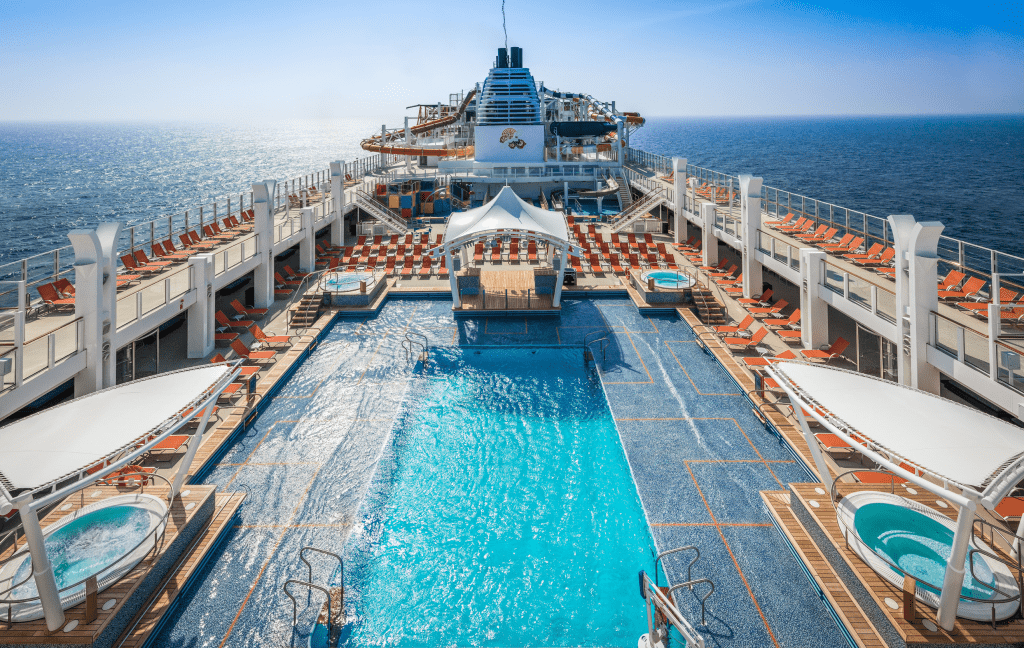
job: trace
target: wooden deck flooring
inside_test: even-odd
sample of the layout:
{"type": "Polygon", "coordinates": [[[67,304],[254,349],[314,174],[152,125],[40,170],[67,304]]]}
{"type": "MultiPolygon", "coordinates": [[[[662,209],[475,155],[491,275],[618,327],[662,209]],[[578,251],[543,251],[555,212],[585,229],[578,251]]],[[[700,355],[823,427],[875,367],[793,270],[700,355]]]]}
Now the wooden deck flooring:
{"type": "Polygon", "coordinates": [[[555,310],[553,303],[553,295],[539,295],[535,293],[534,276],[548,274],[555,275],[555,270],[549,270],[529,268],[525,270],[478,270],[482,292],[477,295],[463,295],[460,311],[511,310],[523,311],[530,310],[555,310]]]}

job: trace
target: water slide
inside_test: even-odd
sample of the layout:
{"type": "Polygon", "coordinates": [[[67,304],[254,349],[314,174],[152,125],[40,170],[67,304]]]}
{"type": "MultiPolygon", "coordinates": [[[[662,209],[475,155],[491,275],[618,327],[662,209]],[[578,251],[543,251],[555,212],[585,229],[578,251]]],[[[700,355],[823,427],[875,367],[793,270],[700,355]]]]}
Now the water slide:
{"type": "MultiPolygon", "coordinates": [[[[390,142],[405,140],[405,129],[398,129],[383,135],[375,135],[361,142],[361,147],[367,151],[385,154],[415,156],[430,156],[473,155],[473,146],[453,149],[441,148],[429,148],[389,145],[390,142]]],[[[474,98],[476,93],[475,89],[467,94],[455,113],[414,126],[410,128],[412,135],[418,135],[455,123],[463,114],[474,98]]]]}

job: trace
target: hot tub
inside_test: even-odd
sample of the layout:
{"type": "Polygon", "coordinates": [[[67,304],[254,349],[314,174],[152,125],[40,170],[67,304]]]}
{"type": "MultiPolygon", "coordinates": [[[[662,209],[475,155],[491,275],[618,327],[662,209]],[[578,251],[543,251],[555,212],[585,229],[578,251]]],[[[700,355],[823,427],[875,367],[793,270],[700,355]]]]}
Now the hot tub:
{"type": "MultiPolygon", "coordinates": [[[[84,507],[44,529],[45,543],[64,609],[80,603],[85,598],[85,584],[63,589],[96,575],[99,592],[112,585],[144,558],[162,534],[166,525],[167,504],[161,499],[145,494],[116,496],[84,507]]],[[[25,547],[0,570],[0,592],[18,583],[25,582],[0,597],[0,617],[6,618],[10,605],[12,620],[21,622],[42,618],[43,614],[34,580],[31,576],[31,557],[25,547]]]]}
{"type": "Polygon", "coordinates": [[[642,273],[641,278],[642,282],[646,285],[649,279],[653,278],[655,281],[655,286],[659,288],[672,289],[679,289],[679,290],[691,288],[694,282],[692,277],[684,273],[671,270],[650,270],[642,273]]]}
{"type": "Polygon", "coordinates": [[[375,282],[375,275],[371,272],[338,272],[326,275],[321,281],[321,287],[324,291],[334,293],[348,293],[360,291],[360,283],[366,281],[366,291],[371,293],[375,282]]]}
{"type": "MultiPolygon", "coordinates": [[[[917,579],[916,598],[934,609],[938,607],[940,590],[952,546],[956,525],[954,521],[924,506],[894,494],[866,491],[845,496],[837,505],[838,521],[851,548],[878,574],[901,589],[905,573],[917,579]],[[902,572],[891,566],[895,564],[902,572]]],[[[1006,566],[975,553],[974,560],[976,578],[972,575],[969,563],[965,560],[965,575],[961,594],[972,598],[998,601],[1018,595],[1018,589],[1013,576],[1006,566]],[[1001,591],[994,593],[992,586],[1001,591]]],[[[1006,619],[1014,614],[1020,602],[989,603],[960,600],[957,616],[979,621],[991,621],[994,607],[996,620],[1006,619]]],[[[994,553],[991,547],[974,537],[971,547],[994,553]]]]}

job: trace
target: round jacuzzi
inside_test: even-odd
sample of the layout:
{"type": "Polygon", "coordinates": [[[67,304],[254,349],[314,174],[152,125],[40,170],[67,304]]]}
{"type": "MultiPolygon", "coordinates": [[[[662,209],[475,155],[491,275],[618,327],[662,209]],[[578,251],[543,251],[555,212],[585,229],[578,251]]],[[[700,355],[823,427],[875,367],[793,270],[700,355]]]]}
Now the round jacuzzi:
{"type": "MultiPolygon", "coordinates": [[[[901,589],[904,581],[904,573],[918,580],[917,599],[934,608],[938,607],[940,591],[948,561],[951,555],[956,522],[918,503],[890,493],[867,491],[844,496],[837,505],[838,520],[851,547],[875,572],[901,589]]],[[[972,575],[969,554],[965,564],[964,580],[960,595],[978,599],[997,601],[1015,597],[1018,591],[1015,579],[1007,567],[980,554],[974,554],[974,571],[972,575]]],[[[997,621],[1012,616],[1018,607],[1018,601],[990,603],[960,600],[957,616],[980,621],[992,621],[993,607],[997,621]]],[[[990,546],[973,537],[972,548],[994,553],[990,546]]]]}
{"type": "Polygon", "coordinates": [[[692,287],[694,281],[692,277],[684,273],[671,270],[650,270],[642,273],[641,280],[645,285],[649,279],[654,279],[656,287],[670,289],[686,289],[692,287]]]}
{"type": "Polygon", "coordinates": [[[324,291],[335,293],[355,292],[359,292],[361,282],[366,281],[366,291],[369,293],[375,284],[375,275],[371,272],[338,272],[325,275],[321,282],[321,286],[324,291]]]}
{"type": "MultiPolygon", "coordinates": [[[[167,508],[163,500],[149,495],[137,494],[113,497],[84,507],[43,530],[46,549],[59,591],[96,575],[99,592],[112,585],[144,558],[164,531],[167,508]]],[[[20,622],[43,618],[35,582],[31,575],[31,557],[26,547],[0,570],[0,592],[21,583],[11,591],[0,596],[0,616],[6,617],[10,606],[12,620],[20,622]]],[[[85,583],[60,592],[62,608],[68,609],[85,599],[85,583]]]]}

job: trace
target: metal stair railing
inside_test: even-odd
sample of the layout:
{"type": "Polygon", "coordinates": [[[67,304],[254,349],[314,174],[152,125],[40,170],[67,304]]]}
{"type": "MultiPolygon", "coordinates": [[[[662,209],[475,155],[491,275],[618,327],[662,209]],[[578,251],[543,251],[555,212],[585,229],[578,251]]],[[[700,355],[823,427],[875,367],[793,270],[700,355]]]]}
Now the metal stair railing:
{"type": "Polygon", "coordinates": [[[619,197],[621,210],[624,211],[630,207],[633,203],[632,195],[629,181],[624,170],[619,169],[619,174],[622,180],[620,184],[618,193],[619,197]]]}
{"type": "Polygon", "coordinates": [[[411,332],[407,331],[401,345],[406,352],[407,361],[409,361],[416,347],[420,347],[424,353],[429,353],[429,344],[428,340],[424,334],[416,332],[411,332]]]}
{"type": "Polygon", "coordinates": [[[647,646],[667,645],[668,625],[671,624],[685,640],[687,646],[695,648],[705,648],[705,643],[703,638],[685,617],[674,602],[672,592],[685,586],[690,588],[699,583],[706,582],[711,585],[711,590],[701,599],[702,625],[706,625],[705,616],[705,601],[714,590],[714,584],[708,579],[698,579],[673,586],[667,593],[662,591],[642,569],[639,574],[641,594],[644,599],[648,627],[647,646]]]}
{"type": "Polygon", "coordinates": [[[659,188],[652,193],[647,195],[638,202],[634,203],[624,211],[620,215],[613,224],[611,229],[612,233],[619,233],[627,226],[642,217],[648,212],[658,206],[666,202],[667,198],[665,191],[659,188]]]}
{"type": "Polygon", "coordinates": [[[408,232],[408,228],[405,223],[388,210],[382,207],[377,203],[375,198],[362,190],[356,190],[356,205],[378,220],[399,233],[403,234],[408,232]]]}
{"type": "Polygon", "coordinates": [[[599,347],[602,352],[602,361],[606,360],[606,350],[609,343],[609,339],[606,330],[601,330],[597,331],[592,331],[586,334],[582,345],[584,349],[584,358],[585,362],[593,358],[593,353],[590,347],[591,344],[598,343],[602,343],[600,347],[599,347]],[[589,337],[593,335],[601,335],[601,337],[597,337],[591,340],[589,337]],[[589,353],[591,357],[587,357],[589,353]]]}
{"type": "Polygon", "coordinates": [[[325,594],[328,610],[328,628],[332,625],[330,605],[331,600],[329,590],[324,587],[308,582],[301,581],[296,579],[290,579],[284,583],[282,588],[286,595],[292,600],[293,606],[293,628],[297,623],[297,601],[294,596],[290,591],[288,587],[290,584],[294,584],[305,587],[311,590],[317,590],[325,594]]]}

